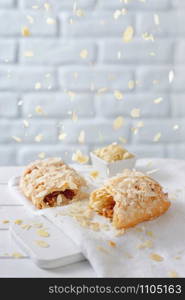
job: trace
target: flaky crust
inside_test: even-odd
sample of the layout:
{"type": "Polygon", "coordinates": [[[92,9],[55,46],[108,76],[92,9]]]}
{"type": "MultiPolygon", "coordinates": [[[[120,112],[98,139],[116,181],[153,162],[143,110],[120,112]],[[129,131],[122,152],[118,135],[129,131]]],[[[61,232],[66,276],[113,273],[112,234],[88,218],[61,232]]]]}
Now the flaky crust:
{"type": "Polygon", "coordinates": [[[167,194],[164,193],[160,184],[153,179],[146,175],[140,172],[133,170],[124,170],[124,172],[108,180],[103,187],[96,190],[91,193],[90,200],[90,207],[99,213],[107,217],[111,218],[114,226],[119,229],[132,227],[141,222],[153,219],[161,215],[169,208],[170,204],[168,200],[167,194]]]}
{"type": "Polygon", "coordinates": [[[49,158],[44,160],[38,160],[28,165],[20,179],[20,188],[22,192],[26,197],[32,201],[35,206],[39,209],[46,208],[46,207],[62,205],[66,204],[70,201],[80,200],[87,195],[81,190],[86,184],[85,180],[72,168],[67,165],[59,158],[49,158]],[[45,200],[47,196],[53,193],[57,194],[58,191],[62,193],[56,197],[56,201],[53,201],[51,206],[45,200]],[[66,190],[72,194],[72,199],[67,199],[63,193],[66,190]]]}

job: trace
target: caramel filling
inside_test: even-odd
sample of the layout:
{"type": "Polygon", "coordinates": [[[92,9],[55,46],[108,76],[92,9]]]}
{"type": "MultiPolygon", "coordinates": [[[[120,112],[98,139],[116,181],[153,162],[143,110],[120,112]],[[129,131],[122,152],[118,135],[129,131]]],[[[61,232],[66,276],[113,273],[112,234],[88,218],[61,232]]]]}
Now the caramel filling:
{"type": "Polygon", "coordinates": [[[67,199],[65,200],[72,200],[75,195],[75,192],[73,190],[67,189],[64,191],[59,191],[53,192],[49,194],[46,196],[45,197],[43,201],[49,206],[51,207],[55,206],[55,203],[56,205],[58,195],[65,195],[63,196],[67,199]]]}
{"type": "Polygon", "coordinates": [[[112,196],[108,196],[106,199],[106,201],[104,202],[102,207],[99,212],[100,214],[108,218],[112,218],[113,216],[113,211],[115,204],[115,202],[112,196]]]}

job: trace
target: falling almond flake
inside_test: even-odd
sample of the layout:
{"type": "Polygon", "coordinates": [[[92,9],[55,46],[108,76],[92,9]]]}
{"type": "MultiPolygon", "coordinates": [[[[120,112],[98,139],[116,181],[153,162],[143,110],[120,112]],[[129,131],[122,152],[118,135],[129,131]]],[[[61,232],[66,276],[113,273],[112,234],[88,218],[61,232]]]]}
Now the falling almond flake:
{"type": "Polygon", "coordinates": [[[155,253],[151,253],[149,257],[150,259],[156,261],[156,262],[160,262],[164,260],[165,259],[161,256],[155,253]]]}
{"type": "Polygon", "coordinates": [[[155,168],[157,169],[150,170],[146,172],[148,175],[153,174],[159,171],[161,169],[155,168]]]}
{"type": "Polygon", "coordinates": [[[159,97],[155,99],[152,101],[156,104],[158,104],[162,102],[163,100],[163,98],[161,97],[159,97]]]}
{"type": "Polygon", "coordinates": [[[131,42],[133,38],[134,32],[134,30],[132,26],[128,26],[124,32],[123,35],[123,41],[126,43],[131,42]]]}
{"type": "Polygon", "coordinates": [[[42,152],[38,154],[38,156],[40,159],[44,159],[46,157],[46,153],[44,152],[42,152]]]}
{"type": "Polygon", "coordinates": [[[22,36],[26,37],[30,36],[30,31],[28,27],[23,27],[21,31],[22,35],[22,36]]]}
{"type": "Polygon", "coordinates": [[[40,240],[37,240],[35,241],[37,245],[43,248],[47,248],[50,247],[49,244],[44,241],[40,240]]]}
{"type": "Polygon", "coordinates": [[[132,127],[131,130],[135,136],[138,132],[139,130],[139,129],[134,127],[132,127]]]}
{"type": "Polygon", "coordinates": [[[77,121],[78,120],[78,116],[76,112],[72,112],[72,114],[71,118],[73,121],[77,121]]]}
{"type": "Polygon", "coordinates": [[[157,142],[161,139],[161,135],[162,136],[160,132],[156,134],[153,139],[153,142],[157,142]]]}
{"type": "Polygon", "coordinates": [[[97,90],[97,93],[100,94],[105,92],[109,89],[105,88],[101,88],[97,90]]]}
{"type": "Polygon", "coordinates": [[[52,6],[48,3],[44,3],[44,7],[48,12],[49,10],[51,7],[52,6]]]}
{"type": "Polygon", "coordinates": [[[179,125],[177,124],[173,126],[173,130],[178,130],[179,129],[179,125]]]}
{"type": "Polygon", "coordinates": [[[37,230],[37,234],[42,237],[49,237],[49,233],[46,231],[42,229],[38,229],[40,230],[37,230]]]}
{"type": "Polygon", "coordinates": [[[33,57],[34,55],[35,54],[31,51],[25,51],[24,54],[25,57],[33,57]]]}
{"type": "Polygon", "coordinates": [[[138,123],[137,121],[136,127],[139,128],[143,128],[144,126],[144,122],[143,121],[139,121],[138,123]]]}
{"type": "Polygon", "coordinates": [[[81,151],[79,150],[77,150],[76,153],[75,152],[72,156],[72,160],[81,164],[84,164],[88,162],[89,161],[89,157],[87,155],[83,155],[81,151]]]}
{"type": "Polygon", "coordinates": [[[43,140],[44,136],[41,134],[37,134],[39,135],[35,136],[34,140],[36,141],[34,142],[41,142],[43,140]]]}
{"type": "Polygon", "coordinates": [[[118,138],[121,143],[126,144],[127,143],[127,139],[123,137],[120,137],[118,138]]]}
{"type": "Polygon", "coordinates": [[[129,80],[128,84],[128,88],[132,90],[135,86],[135,84],[134,80],[129,80]]]}
{"type": "Polygon", "coordinates": [[[33,24],[34,22],[34,18],[33,17],[28,15],[29,16],[26,16],[27,19],[30,24],[33,24]]]}
{"type": "Polygon", "coordinates": [[[123,126],[124,122],[124,118],[121,116],[117,117],[113,122],[113,129],[117,130],[118,129],[119,129],[123,126]]]}
{"type": "Polygon", "coordinates": [[[29,127],[29,122],[27,120],[23,120],[24,127],[27,128],[29,127]]]}
{"type": "Polygon", "coordinates": [[[170,271],[168,274],[170,278],[178,278],[179,276],[177,272],[175,271],[170,271]]]}
{"type": "Polygon", "coordinates": [[[85,131],[83,130],[81,130],[78,138],[78,142],[81,144],[83,144],[85,141],[85,131]]]}
{"type": "Polygon", "coordinates": [[[90,172],[90,176],[95,179],[99,176],[99,171],[94,170],[90,172]]]}
{"type": "Polygon", "coordinates": [[[36,90],[41,89],[41,83],[40,82],[36,82],[35,84],[35,88],[36,90]]]}
{"type": "Polygon", "coordinates": [[[7,224],[11,221],[7,220],[3,220],[2,222],[3,224],[7,224]]]}
{"type": "Polygon", "coordinates": [[[147,41],[151,41],[154,42],[154,40],[155,40],[153,35],[147,32],[146,32],[142,34],[143,39],[147,41]]]}
{"type": "Polygon", "coordinates": [[[35,108],[35,112],[38,114],[43,114],[43,112],[44,112],[42,107],[39,105],[38,104],[35,108]]]}
{"type": "Polygon", "coordinates": [[[65,139],[67,136],[67,134],[63,132],[59,134],[58,139],[61,140],[65,140],[65,139]]]}
{"type": "Polygon", "coordinates": [[[80,56],[82,59],[86,59],[88,57],[88,53],[87,49],[84,49],[80,51],[80,56]]]}
{"type": "Polygon", "coordinates": [[[18,219],[14,221],[15,224],[20,225],[21,225],[23,221],[19,219],[18,219]]]}
{"type": "Polygon", "coordinates": [[[49,18],[46,19],[46,23],[50,25],[52,25],[56,23],[56,20],[52,18],[47,17],[49,18]]]}
{"type": "Polygon", "coordinates": [[[113,14],[113,18],[116,19],[118,19],[121,15],[121,11],[120,10],[116,10],[113,14]]]}
{"type": "Polygon", "coordinates": [[[114,97],[118,100],[122,100],[124,97],[122,93],[120,91],[116,90],[115,92],[114,90],[114,97]]]}
{"type": "Polygon", "coordinates": [[[136,108],[134,108],[133,110],[132,108],[130,115],[131,113],[131,117],[136,118],[140,117],[140,109],[136,108]]]}
{"type": "Polygon", "coordinates": [[[79,17],[85,16],[85,12],[81,9],[76,9],[74,12],[75,15],[79,17]]]}
{"type": "Polygon", "coordinates": [[[154,22],[156,25],[160,25],[160,19],[158,14],[154,14],[154,22]]]}
{"type": "Polygon", "coordinates": [[[173,70],[172,69],[169,73],[169,83],[172,83],[174,79],[174,77],[175,75],[173,70]]]}
{"type": "Polygon", "coordinates": [[[21,138],[16,136],[12,136],[12,140],[13,139],[17,142],[19,143],[23,141],[22,140],[21,138]]]}
{"type": "Polygon", "coordinates": [[[20,258],[24,257],[21,253],[17,252],[13,252],[15,253],[12,253],[12,257],[16,258],[20,258]]]}

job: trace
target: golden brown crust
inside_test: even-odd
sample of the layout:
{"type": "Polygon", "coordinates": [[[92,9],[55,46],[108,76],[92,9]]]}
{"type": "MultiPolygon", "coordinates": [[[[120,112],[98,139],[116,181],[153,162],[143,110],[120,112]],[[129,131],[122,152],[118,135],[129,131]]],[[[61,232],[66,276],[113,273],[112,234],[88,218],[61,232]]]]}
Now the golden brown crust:
{"type": "Polygon", "coordinates": [[[72,168],[67,165],[59,158],[49,158],[44,160],[38,160],[30,164],[25,170],[21,177],[20,184],[20,188],[24,195],[33,202],[34,205],[39,209],[61,205],[67,204],[68,202],[78,200],[83,198],[87,195],[81,190],[86,184],[85,180],[72,168]]]}
{"type": "Polygon", "coordinates": [[[115,227],[119,229],[132,227],[141,222],[153,219],[161,215],[169,208],[170,204],[167,198],[167,194],[164,193],[160,184],[148,176],[140,172],[128,170],[125,170],[124,172],[108,180],[103,187],[92,192],[90,198],[90,207],[96,211],[100,214],[107,216],[111,218],[115,227]]]}

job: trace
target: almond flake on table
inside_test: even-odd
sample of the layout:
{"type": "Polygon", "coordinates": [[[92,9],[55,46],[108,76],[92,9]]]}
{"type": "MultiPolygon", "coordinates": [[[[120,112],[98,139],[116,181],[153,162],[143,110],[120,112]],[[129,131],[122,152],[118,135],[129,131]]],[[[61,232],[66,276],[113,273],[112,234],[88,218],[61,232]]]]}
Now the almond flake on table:
{"type": "Polygon", "coordinates": [[[34,55],[35,54],[31,51],[25,51],[24,54],[25,57],[33,57],[34,55]]]}
{"type": "Polygon", "coordinates": [[[154,237],[154,235],[152,231],[146,231],[146,235],[148,235],[150,237],[154,237]]]}
{"type": "Polygon", "coordinates": [[[113,129],[117,130],[117,129],[121,128],[124,124],[124,118],[121,116],[117,117],[113,122],[113,129]]]}
{"type": "Polygon", "coordinates": [[[151,253],[149,257],[150,259],[154,261],[159,262],[163,261],[165,259],[163,257],[155,253],[151,253]]]}
{"type": "Polygon", "coordinates": [[[134,30],[132,26],[128,26],[124,32],[123,35],[123,41],[126,43],[128,43],[132,41],[134,33],[134,30]]]}
{"type": "Polygon", "coordinates": [[[46,242],[41,240],[37,240],[35,241],[37,245],[43,248],[47,248],[51,246],[46,242]]]}
{"type": "Polygon", "coordinates": [[[38,229],[37,232],[38,235],[42,237],[49,237],[50,236],[48,232],[42,229],[38,229]]]}
{"type": "Polygon", "coordinates": [[[28,128],[29,126],[29,121],[25,120],[23,120],[23,124],[25,128],[28,128]]]}
{"type": "Polygon", "coordinates": [[[40,82],[36,82],[35,84],[35,88],[36,90],[41,89],[41,83],[40,82]]]}

